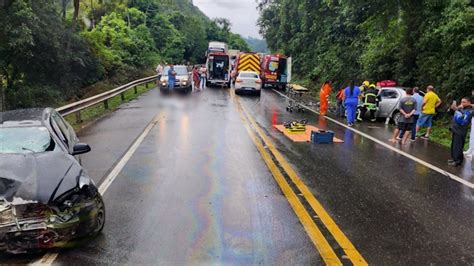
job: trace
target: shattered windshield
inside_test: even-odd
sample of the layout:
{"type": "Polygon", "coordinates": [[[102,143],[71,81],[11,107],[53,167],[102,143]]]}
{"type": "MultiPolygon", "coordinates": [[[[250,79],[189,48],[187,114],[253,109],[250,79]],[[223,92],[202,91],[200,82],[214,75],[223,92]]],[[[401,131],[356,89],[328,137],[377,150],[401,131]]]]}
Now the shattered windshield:
{"type": "Polygon", "coordinates": [[[0,127],[0,154],[9,153],[32,153],[43,152],[50,149],[52,144],[51,137],[46,127],[0,127]]]}

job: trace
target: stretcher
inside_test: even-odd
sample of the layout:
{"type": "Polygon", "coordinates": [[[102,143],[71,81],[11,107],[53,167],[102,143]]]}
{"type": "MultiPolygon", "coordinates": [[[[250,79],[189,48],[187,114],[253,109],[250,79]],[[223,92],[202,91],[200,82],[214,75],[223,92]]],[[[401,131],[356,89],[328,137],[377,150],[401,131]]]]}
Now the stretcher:
{"type": "Polygon", "coordinates": [[[297,111],[298,112],[303,112],[306,110],[305,109],[302,105],[302,101],[303,95],[307,93],[309,91],[308,89],[296,84],[289,84],[288,88],[287,95],[289,99],[286,109],[289,112],[297,111]]]}
{"type": "MultiPolygon", "coordinates": [[[[281,125],[273,125],[273,127],[282,133],[287,137],[293,141],[296,142],[311,142],[311,135],[312,131],[319,131],[319,128],[310,125],[306,125],[305,131],[304,133],[296,134],[289,133],[286,129],[285,125],[279,124],[281,125]]],[[[334,136],[333,141],[335,143],[344,143],[344,141],[334,136]]]]}

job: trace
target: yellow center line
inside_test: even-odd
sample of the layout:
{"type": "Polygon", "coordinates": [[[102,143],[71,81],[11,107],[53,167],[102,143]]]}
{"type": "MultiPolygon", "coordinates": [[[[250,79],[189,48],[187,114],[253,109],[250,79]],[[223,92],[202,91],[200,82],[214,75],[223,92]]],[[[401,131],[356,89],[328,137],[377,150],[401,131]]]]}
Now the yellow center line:
{"type": "Polygon", "coordinates": [[[263,141],[283,169],[288,175],[292,181],[300,191],[311,207],[316,213],[331,234],[344,251],[354,265],[368,265],[368,264],[352,243],[342,231],[330,216],[319,201],[318,201],[287,161],[275,147],[271,141],[243,106],[237,98],[237,103],[242,109],[244,113],[263,141]]]}
{"type": "Polygon", "coordinates": [[[248,122],[242,112],[242,110],[239,110],[239,114],[244,122],[244,125],[250,137],[256,146],[264,161],[285,196],[302,224],[311,240],[319,252],[322,258],[327,265],[343,265],[332,248],[303,205],[298,197],[287,182],[278,167],[272,159],[270,154],[265,149],[255,134],[249,126],[248,122]]]}

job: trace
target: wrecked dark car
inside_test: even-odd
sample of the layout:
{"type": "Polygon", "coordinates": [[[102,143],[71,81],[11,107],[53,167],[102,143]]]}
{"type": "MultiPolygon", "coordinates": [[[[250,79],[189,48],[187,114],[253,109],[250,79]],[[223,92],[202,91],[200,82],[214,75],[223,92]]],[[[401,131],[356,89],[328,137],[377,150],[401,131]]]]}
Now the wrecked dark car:
{"type": "Polygon", "coordinates": [[[0,252],[15,253],[35,252],[55,247],[64,247],[73,239],[95,235],[101,232],[105,223],[105,207],[101,196],[97,188],[81,166],[79,155],[90,151],[90,146],[80,143],[72,127],[52,108],[43,109],[30,109],[4,112],[0,113],[0,252]]]}

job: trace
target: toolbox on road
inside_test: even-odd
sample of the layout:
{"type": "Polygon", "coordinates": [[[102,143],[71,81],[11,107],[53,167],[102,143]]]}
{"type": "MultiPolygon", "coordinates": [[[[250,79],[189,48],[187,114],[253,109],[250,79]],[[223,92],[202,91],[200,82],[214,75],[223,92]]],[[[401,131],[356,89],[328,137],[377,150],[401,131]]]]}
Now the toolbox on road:
{"type": "Polygon", "coordinates": [[[334,136],[334,132],[329,130],[328,131],[324,130],[319,130],[315,131],[312,131],[311,134],[311,142],[321,144],[329,144],[333,143],[334,136]]]}

